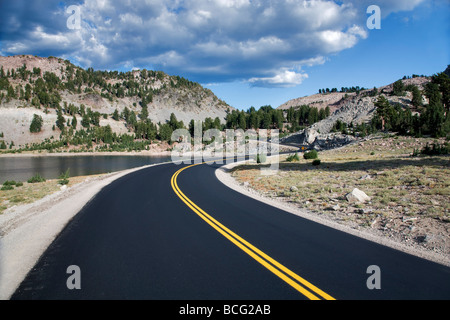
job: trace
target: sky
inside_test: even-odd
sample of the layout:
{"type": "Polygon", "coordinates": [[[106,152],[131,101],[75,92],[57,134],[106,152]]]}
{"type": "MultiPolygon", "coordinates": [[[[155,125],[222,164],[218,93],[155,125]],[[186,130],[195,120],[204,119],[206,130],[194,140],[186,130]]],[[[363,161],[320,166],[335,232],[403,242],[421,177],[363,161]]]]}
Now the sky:
{"type": "Polygon", "coordinates": [[[81,67],[102,70],[128,71],[136,69],[160,70],[172,75],[178,75],[199,83],[213,91],[218,97],[237,109],[270,105],[276,108],[288,100],[317,93],[319,89],[357,86],[369,88],[390,84],[406,75],[418,74],[431,75],[445,70],[450,61],[450,0],[310,0],[137,0],[133,1],[103,0],[66,1],[40,0],[0,0],[0,56],[30,54],[44,57],[53,56],[64,58],[81,67]],[[379,20],[376,11],[367,9],[373,5],[379,7],[379,20]],[[374,22],[380,22],[376,29],[372,27],[374,22]]]}

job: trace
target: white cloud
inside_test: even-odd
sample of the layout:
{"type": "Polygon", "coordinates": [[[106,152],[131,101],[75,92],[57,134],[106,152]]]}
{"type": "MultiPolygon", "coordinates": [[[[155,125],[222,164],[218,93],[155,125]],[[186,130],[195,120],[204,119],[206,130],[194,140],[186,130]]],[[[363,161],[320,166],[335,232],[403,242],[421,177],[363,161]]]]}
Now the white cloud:
{"type": "MultiPolygon", "coordinates": [[[[126,66],[129,61],[142,68],[151,66],[175,74],[186,74],[205,82],[247,80],[254,85],[290,86],[302,83],[308,77],[299,68],[325,63],[327,55],[351,48],[369,36],[364,23],[367,18],[366,9],[374,1],[368,0],[344,0],[339,2],[328,0],[198,0],[194,1],[172,0],[150,0],[130,1],[108,0],[86,0],[81,4],[82,30],[70,30],[65,27],[68,16],[57,0],[30,2],[23,0],[15,0],[15,4],[0,12],[0,26],[2,30],[1,50],[6,54],[30,53],[76,57],[84,66],[92,66],[98,69],[110,69],[114,67],[126,66]],[[30,8],[29,13],[25,16],[16,9],[21,6],[30,8]]],[[[411,10],[425,0],[377,0],[384,16],[398,11],[411,10]]]]}
{"type": "Polygon", "coordinates": [[[273,87],[292,87],[300,84],[309,76],[305,73],[298,73],[294,71],[288,70],[280,70],[277,74],[271,77],[252,78],[247,81],[254,86],[273,87]]]}

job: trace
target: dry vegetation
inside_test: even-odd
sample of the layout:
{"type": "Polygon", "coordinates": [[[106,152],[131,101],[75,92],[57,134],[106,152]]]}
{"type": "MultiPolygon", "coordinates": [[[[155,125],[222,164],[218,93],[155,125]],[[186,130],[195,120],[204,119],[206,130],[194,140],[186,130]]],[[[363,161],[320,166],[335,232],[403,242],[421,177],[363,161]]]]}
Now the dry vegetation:
{"type": "MultiPolygon", "coordinates": [[[[20,205],[32,203],[45,197],[45,196],[53,194],[61,190],[61,188],[67,188],[60,184],[60,179],[55,179],[51,180],[46,180],[45,182],[33,183],[24,182],[22,186],[16,186],[11,190],[0,190],[0,215],[6,210],[12,207],[20,205]]],[[[90,176],[70,177],[67,186],[71,187],[88,179],[97,177],[102,175],[94,175],[90,176]]]]}
{"type": "Polygon", "coordinates": [[[368,230],[408,245],[418,246],[447,255],[450,254],[450,160],[448,156],[427,156],[411,157],[413,151],[434,141],[432,139],[382,136],[342,148],[318,153],[321,163],[318,167],[311,164],[312,160],[304,160],[300,154],[300,161],[287,162],[283,156],[280,165],[280,169],[276,175],[268,176],[259,175],[259,166],[255,164],[240,166],[233,169],[232,174],[238,181],[266,196],[304,208],[315,214],[320,215],[358,229],[368,230]],[[359,188],[372,198],[367,203],[349,203],[344,196],[355,188],[359,188]]]}

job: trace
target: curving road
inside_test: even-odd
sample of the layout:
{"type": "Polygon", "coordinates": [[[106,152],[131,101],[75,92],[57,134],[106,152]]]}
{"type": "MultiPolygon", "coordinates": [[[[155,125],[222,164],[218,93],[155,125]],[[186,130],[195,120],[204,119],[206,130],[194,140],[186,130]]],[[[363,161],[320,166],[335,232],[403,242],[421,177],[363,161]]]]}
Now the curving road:
{"type": "Polygon", "coordinates": [[[106,187],[78,213],[47,250],[14,294],[11,299],[113,299],[234,300],[364,299],[450,299],[450,268],[400,252],[293,215],[237,193],[220,183],[215,176],[216,165],[178,166],[170,163],[137,171],[121,178],[106,187]],[[81,289],[69,290],[66,284],[68,277],[67,268],[72,265],[79,266],[81,289]],[[382,289],[369,289],[367,268],[373,265],[379,266],[379,283],[382,289]]]}

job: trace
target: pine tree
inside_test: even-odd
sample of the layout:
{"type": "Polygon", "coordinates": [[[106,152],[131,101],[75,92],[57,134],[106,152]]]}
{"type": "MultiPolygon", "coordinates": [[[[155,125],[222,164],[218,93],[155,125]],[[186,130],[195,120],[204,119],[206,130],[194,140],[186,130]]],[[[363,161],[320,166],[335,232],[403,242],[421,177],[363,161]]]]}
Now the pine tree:
{"type": "Polygon", "coordinates": [[[65,126],[65,119],[60,108],[59,110],[58,108],[57,115],[56,125],[62,132],[65,126]]]}
{"type": "Polygon", "coordinates": [[[375,105],[377,109],[376,112],[377,116],[380,118],[381,122],[381,130],[383,131],[385,130],[387,126],[386,125],[389,120],[389,115],[391,106],[390,105],[388,100],[383,96],[379,96],[379,97],[375,105]]]}
{"type": "Polygon", "coordinates": [[[141,112],[139,116],[142,120],[146,120],[148,118],[149,112],[148,114],[148,109],[147,105],[143,105],[142,108],[141,112]]]}
{"type": "Polygon", "coordinates": [[[116,108],[112,116],[112,117],[115,121],[119,121],[119,119],[120,117],[117,109],[116,108]]]}
{"type": "Polygon", "coordinates": [[[32,121],[30,125],[29,130],[32,133],[37,133],[41,131],[42,130],[43,118],[40,116],[36,114],[34,114],[32,121]]]}
{"type": "Polygon", "coordinates": [[[76,129],[77,125],[77,119],[75,115],[74,114],[72,120],[71,124],[72,128],[76,129]]]}
{"type": "Polygon", "coordinates": [[[417,86],[414,86],[412,90],[412,95],[413,95],[412,99],[412,103],[414,107],[420,107],[423,105],[422,100],[422,95],[420,91],[417,86]]]}
{"type": "Polygon", "coordinates": [[[88,114],[86,113],[84,113],[84,115],[82,117],[81,125],[85,128],[89,128],[90,126],[90,118],[88,114]]]}
{"type": "Polygon", "coordinates": [[[402,80],[397,80],[393,85],[393,94],[397,96],[403,96],[405,88],[403,83],[402,80]]]}

